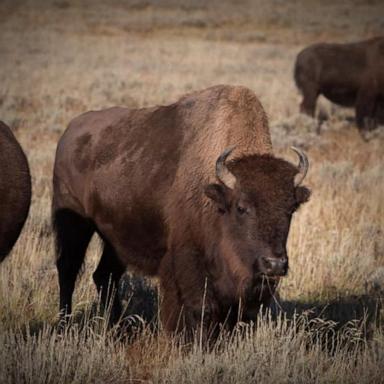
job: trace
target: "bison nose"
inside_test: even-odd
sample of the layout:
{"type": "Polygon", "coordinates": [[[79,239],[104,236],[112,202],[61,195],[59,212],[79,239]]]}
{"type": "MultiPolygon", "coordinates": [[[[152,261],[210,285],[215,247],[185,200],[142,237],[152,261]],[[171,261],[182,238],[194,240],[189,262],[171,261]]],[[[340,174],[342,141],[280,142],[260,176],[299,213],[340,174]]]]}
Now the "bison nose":
{"type": "Polygon", "coordinates": [[[279,257],[281,258],[273,257],[267,257],[263,259],[264,263],[265,269],[268,275],[279,276],[283,276],[287,274],[288,268],[288,261],[287,257],[279,257]]]}

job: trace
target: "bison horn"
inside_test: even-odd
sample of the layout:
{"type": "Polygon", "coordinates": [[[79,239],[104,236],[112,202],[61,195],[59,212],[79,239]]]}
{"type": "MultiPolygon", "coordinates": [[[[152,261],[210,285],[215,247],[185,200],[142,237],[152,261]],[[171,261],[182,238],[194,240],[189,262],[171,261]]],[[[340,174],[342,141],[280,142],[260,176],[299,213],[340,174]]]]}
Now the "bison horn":
{"type": "Polygon", "coordinates": [[[290,148],[297,153],[296,154],[299,156],[299,162],[298,167],[299,171],[295,178],[295,186],[297,186],[301,184],[305,177],[307,173],[309,166],[308,158],[307,157],[305,153],[301,150],[293,146],[290,148]]]}
{"type": "Polygon", "coordinates": [[[227,158],[231,153],[234,149],[236,147],[230,147],[226,149],[222,152],[222,153],[218,158],[216,162],[216,175],[217,179],[227,187],[231,189],[233,189],[235,185],[236,181],[236,179],[234,175],[229,171],[225,163],[225,162],[227,158]]]}

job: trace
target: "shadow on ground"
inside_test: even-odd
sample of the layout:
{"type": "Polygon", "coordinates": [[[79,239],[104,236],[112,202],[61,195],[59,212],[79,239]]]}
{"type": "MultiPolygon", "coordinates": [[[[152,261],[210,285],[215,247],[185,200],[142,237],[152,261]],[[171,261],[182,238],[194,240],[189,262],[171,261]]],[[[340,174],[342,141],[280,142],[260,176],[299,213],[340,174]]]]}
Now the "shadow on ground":
{"type": "MultiPolygon", "coordinates": [[[[332,332],[344,331],[348,325],[361,331],[362,339],[371,339],[375,327],[384,327],[384,296],[379,292],[369,294],[343,296],[327,301],[280,301],[278,313],[283,314],[289,322],[298,317],[303,316],[307,319],[308,330],[311,331],[322,323],[332,324],[332,332]]],[[[119,289],[119,296],[125,309],[124,315],[118,331],[118,338],[126,340],[139,333],[145,328],[156,331],[159,325],[158,314],[159,291],[151,282],[144,278],[129,275],[125,275],[121,282],[119,289]]],[[[91,306],[77,309],[68,323],[81,329],[92,324],[92,328],[101,330],[106,327],[108,314],[95,301],[91,306]]],[[[47,325],[42,322],[35,322],[29,324],[26,330],[30,334],[37,334],[47,325]]],[[[59,323],[56,329],[60,329],[59,323]]]]}
{"type": "MultiPolygon", "coordinates": [[[[375,291],[368,294],[340,296],[336,298],[322,301],[311,300],[301,301],[281,301],[280,306],[280,311],[285,315],[288,320],[292,320],[296,316],[305,315],[311,324],[311,320],[318,319],[334,323],[333,331],[343,330],[347,326],[352,325],[362,331],[362,335],[366,338],[370,337],[374,328],[378,326],[384,327],[384,297],[381,291],[375,291]]],[[[128,316],[139,315],[142,320],[146,323],[150,323],[157,324],[159,295],[158,289],[149,283],[148,280],[138,277],[130,276],[126,276],[123,280],[119,293],[123,301],[128,303],[125,315],[128,316]]]]}
{"type": "Polygon", "coordinates": [[[352,321],[363,321],[368,325],[383,325],[383,298],[379,295],[372,295],[365,294],[361,295],[357,295],[341,296],[335,299],[321,302],[319,301],[308,302],[294,301],[281,301],[282,310],[286,313],[288,318],[292,318],[296,314],[308,314],[309,318],[319,318],[336,322],[340,327],[352,321]]]}

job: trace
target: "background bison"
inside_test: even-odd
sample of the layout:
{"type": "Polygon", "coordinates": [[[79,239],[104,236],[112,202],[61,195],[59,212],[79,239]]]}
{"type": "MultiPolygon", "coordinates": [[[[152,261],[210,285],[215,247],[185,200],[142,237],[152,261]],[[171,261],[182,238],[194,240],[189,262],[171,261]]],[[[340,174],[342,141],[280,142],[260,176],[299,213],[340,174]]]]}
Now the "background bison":
{"type": "MultiPolygon", "coordinates": [[[[166,328],[172,331],[184,326],[192,328],[199,324],[203,306],[205,319],[210,326],[225,321],[232,327],[239,315],[238,303],[241,298],[245,311],[269,304],[280,276],[286,275],[288,268],[286,245],[291,217],[300,204],[308,199],[310,191],[299,185],[309,168],[306,158],[299,150],[300,168],[273,156],[266,115],[256,96],[247,88],[222,85],[193,93],[168,106],[142,109],[113,108],[84,114],[73,120],[58,144],[54,172],[54,218],[58,249],[57,265],[59,274],[61,311],[71,312],[71,299],[77,274],[82,263],[89,240],[96,230],[104,241],[104,251],[93,278],[106,305],[109,279],[116,285],[127,265],[148,275],[159,275],[163,292],[162,317],[166,328]],[[232,151],[221,152],[229,146],[235,146],[234,157],[227,165],[225,161],[232,151]]],[[[115,294],[111,317],[114,322],[122,314],[115,294]]]]}
{"type": "Polygon", "coordinates": [[[301,111],[311,116],[315,114],[316,101],[319,95],[323,95],[332,102],[347,107],[354,107],[356,112],[356,123],[360,129],[370,129],[378,123],[384,123],[384,37],[378,37],[356,43],[342,44],[331,44],[323,43],[311,45],[300,52],[296,59],[294,75],[297,86],[302,93],[303,99],[300,107],[301,111]]]}
{"type": "Polygon", "coordinates": [[[21,231],[28,214],[31,198],[31,181],[27,159],[21,147],[7,125],[0,121],[0,263],[8,255],[16,241],[21,231]]]}

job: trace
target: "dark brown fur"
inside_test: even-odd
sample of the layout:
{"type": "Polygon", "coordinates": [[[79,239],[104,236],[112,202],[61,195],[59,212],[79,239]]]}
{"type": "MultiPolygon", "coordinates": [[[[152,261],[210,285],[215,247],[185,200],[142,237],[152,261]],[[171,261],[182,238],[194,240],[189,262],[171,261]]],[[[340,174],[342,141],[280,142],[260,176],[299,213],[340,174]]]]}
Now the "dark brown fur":
{"type": "Polygon", "coordinates": [[[295,65],[294,75],[297,86],[303,94],[303,100],[300,107],[301,111],[314,117],[317,97],[323,95],[332,102],[342,106],[355,108],[357,126],[361,129],[369,129],[378,123],[384,123],[384,37],[377,37],[364,41],[347,44],[330,44],[324,43],[311,45],[300,52],[297,57],[295,65]]]}
{"type": "Polygon", "coordinates": [[[31,198],[31,181],[27,159],[20,145],[7,125],[0,121],[0,263],[8,255],[18,238],[28,214],[31,198]]]}
{"type": "MultiPolygon", "coordinates": [[[[246,88],[221,85],[191,94],[168,106],[134,110],[116,108],[84,114],[73,120],[59,142],[55,161],[53,210],[57,239],[61,310],[71,312],[71,299],[77,273],[83,261],[85,251],[92,234],[96,231],[104,240],[104,253],[93,277],[105,303],[108,299],[106,289],[109,277],[115,285],[127,266],[146,274],[159,276],[163,295],[161,314],[167,330],[174,331],[184,326],[194,329],[200,322],[202,306],[205,308],[205,322],[210,325],[226,322],[232,327],[237,318],[239,299],[245,306],[243,318],[255,311],[263,304],[268,305],[279,279],[263,275],[262,256],[286,257],[285,247],[291,215],[298,205],[309,197],[308,189],[294,186],[294,177],[298,169],[285,161],[273,157],[266,115],[256,96],[246,88]],[[227,165],[238,179],[233,191],[215,180],[215,163],[223,148],[236,145],[233,160],[227,165]],[[240,202],[247,210],[247,217],[239,218],[236,212],[240,202]]],[[[119,301],[115,299],[113,304],[112,321],[116,320],[120,313],[119,301]]]]}

